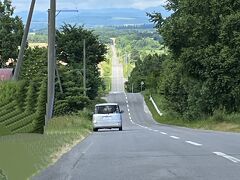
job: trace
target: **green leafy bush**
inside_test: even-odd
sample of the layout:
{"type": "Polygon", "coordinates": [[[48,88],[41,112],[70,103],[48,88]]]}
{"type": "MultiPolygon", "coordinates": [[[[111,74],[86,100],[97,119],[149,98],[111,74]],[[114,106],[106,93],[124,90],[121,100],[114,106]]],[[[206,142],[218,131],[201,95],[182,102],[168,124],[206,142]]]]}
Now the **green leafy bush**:
{"type": "MultiPolygon", "coordinates": [[[[37,118],[37,114],[33,114],[26,116],[17,121],[16,121],[13,123],[7,126],[7,128],[13,132],[18,130],[19,129],[29,125],[30,123],[31,125],[36,118],[37,118]]],[[[27,131],[29,132],[33,132],[34,130],[33,128],[32,131],[27,131]]]]}
{"type": "Polygon", "coordinates": [[[15,109],[16,104],[10,104],[10,105],[5,107],[7,108],[0,111],[0,115],[3,116],[7,115],[7,114],[12,112],[13,110],[14,112],[14,107],[15,109]]]}
{"type": "Polygon", "coordinates": [[[31,113],[35,112],[36,102],[36,90],[34,85],[35,84],[31,82],[29,86],[28,85],[28,89],[25,101],[25,112],[30,113],[31,113]]]}
{"type": "Polygon", "coordinates": [[[45,104],[46,106],[46,79],[41,84],[39,88],[37,88],[40,84],[34,81],[28,83],[24,81],[16,82],[6,82],[1,85],[2,90],[1,94],[1,98],[5,100],[6,103],[1,103],[4,105],[0,107],[0,125],[4,127],[4,134],[11,132],[43,132],[43,129],[46,109],[45,104]],[[10,91],[7,94],[6,91],[10,91]]]}
{"type": "Polygon", "coordinates": [[[67,100],[60,100],[55,102],[54,115],[58,116],[61,115],[67,115],[70,111],[71,113],[71,109],[70,108],[67,100]]]}
{"type": "Polygon", "coordinates": [[[47,92],[47,86],[46,79],[44,79],[41,83],[41,85],[39,89],[39,93],[37,98],[37,102],[36,109],[37,117],[34,121],[34,123],[36,126],[36,132],[38,132],[43,133],[45,121],[46,108],[47,92]]]}
{"type": "Polygon", "coordinates": [[[9,113],[4,114],[6,115],[0,116],[0,123],[1,123],[11,118],[11,117],[18,116],[16,115],[23,113],[19,110],[15,110],[9,113]]]}

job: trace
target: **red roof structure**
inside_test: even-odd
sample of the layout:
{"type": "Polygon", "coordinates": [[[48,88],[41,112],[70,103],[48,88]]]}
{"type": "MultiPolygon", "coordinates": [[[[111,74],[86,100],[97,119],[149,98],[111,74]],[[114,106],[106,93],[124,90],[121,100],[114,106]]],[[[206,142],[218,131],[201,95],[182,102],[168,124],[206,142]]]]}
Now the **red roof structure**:
{"type": "Polygon", "coordinates": [[[8,68],[4,69],[0,69],[0,81],[2,81],[11,80],[13,75],[13,69],[11,68],[8,68]]]}

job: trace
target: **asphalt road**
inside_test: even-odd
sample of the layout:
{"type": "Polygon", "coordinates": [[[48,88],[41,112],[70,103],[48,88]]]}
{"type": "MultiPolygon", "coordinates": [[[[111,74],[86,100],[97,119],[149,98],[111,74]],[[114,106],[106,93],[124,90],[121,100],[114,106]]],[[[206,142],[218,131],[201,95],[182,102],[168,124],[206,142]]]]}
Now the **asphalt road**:
{"type": "Polygon", "coordinates": [[[111,45],[112,55],[112,86],[111,85],[112,92],[124,92],[124,81],[123,70],[123,66],[119,61],[119,57],[118,59],[117,54],[115,46],[115,40],[113,37],[112,41],[113,39],[113,45],[111,45]]]}
{"type": "Polygon", "coordinates": [[[144,102],[143,97],[139,94],[125,94],[121,89],[123,85],[116,85],[120,82],[113,84],[113,90],[106,99],[110,102],[117,102],[125,112],[123,116],[123,131],[113,130],[102,130],[93,133],[82,142],[73,148],[70,152],[66,154],[54,165],[45,170],[33,179],[44,180],[141,180],[240,180],[240,134],[198,130],[158,124],[153,120],[149,111],[144,102]]]}

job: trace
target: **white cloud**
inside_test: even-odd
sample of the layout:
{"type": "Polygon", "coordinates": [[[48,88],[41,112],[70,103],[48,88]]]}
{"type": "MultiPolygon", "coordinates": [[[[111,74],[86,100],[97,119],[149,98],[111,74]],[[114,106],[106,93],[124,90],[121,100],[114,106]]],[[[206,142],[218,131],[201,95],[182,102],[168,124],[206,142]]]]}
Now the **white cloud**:
{"type": "MultiPolygon", "coordinates": [[[[132,8],[143,9],[151,7],[155,7],[164,4],[166,0],[122,0],[120,1],[114,0],[67,0],[57,0],[57,8],[60,9],[92,9],[113,8],[132,8]]],[[[19,11],[28,10],[31,2],[31,0],[12,0],[14,6],[16,6],[16,11],[19,11]]],[[[45,11],[49,8],[50,0],[37,0],[36,3],[36,9],[38,10],[45,11]]]]}
{"type": "Polygon", "coordinates": [[[150,1],[142,0],[143,1],[138,1],[132,4],[132,7],[139,9],[145,9],[151,7],[156,7],[162,5],[164,5],[165,1],[158,0],[154,0],[150,1]]]}

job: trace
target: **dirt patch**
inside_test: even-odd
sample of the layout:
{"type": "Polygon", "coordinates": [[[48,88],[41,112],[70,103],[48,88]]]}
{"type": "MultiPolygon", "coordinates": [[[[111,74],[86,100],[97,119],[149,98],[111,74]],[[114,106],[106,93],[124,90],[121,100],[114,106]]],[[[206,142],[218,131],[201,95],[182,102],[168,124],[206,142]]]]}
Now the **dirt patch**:
{"type": "Polygon", "coordinates": [[[79,139],[75,140],[70,144],[66,144],[58,149],[60,150],[58,151],[51,156],[52,163],[50,164],[55,164],[62,156],[68,152],[75,146],[81,142],[85,137],[84,136],[80,136],[79,139]]]}

